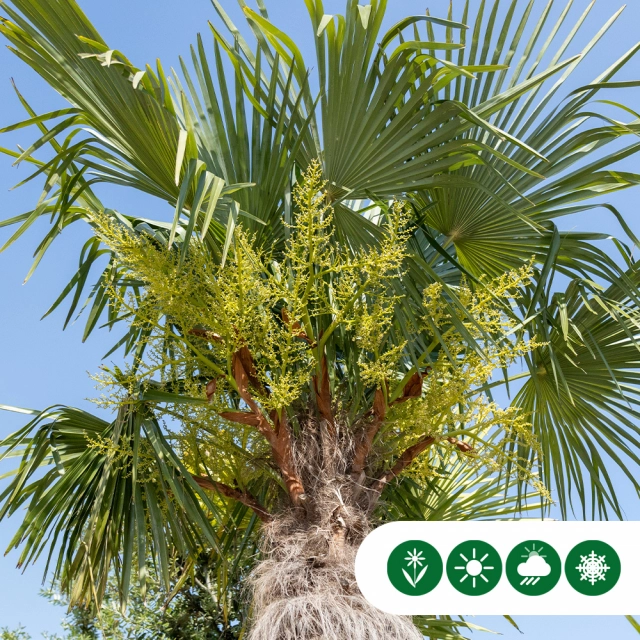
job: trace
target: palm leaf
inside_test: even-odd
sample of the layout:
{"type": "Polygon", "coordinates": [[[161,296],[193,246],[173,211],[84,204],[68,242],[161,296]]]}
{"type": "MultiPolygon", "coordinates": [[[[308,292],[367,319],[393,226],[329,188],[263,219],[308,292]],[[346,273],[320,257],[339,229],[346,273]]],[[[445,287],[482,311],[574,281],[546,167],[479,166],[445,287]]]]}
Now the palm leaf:
{"type": "MultiPolygon", "coordinates": [[[[592,198],[638,184],[638,175],[610,170],[614,163],[637,152],[640,147],[634,141],[622,149],[616,143],[626,135],[638,135],[638,119],[628,123],[605,120],[597,113],[585,110],[585,106],[600,92],[606,89],[612,77],[632,59],[638,48],[634,47],[602,74],[562,102],[555,100],[560,89],[621,14],[617,11],[549,89],[541,95],[543,84],[539,83],[525,96],[518,97],[501,113],[491,119],[498,127],[544,155],[544,162],[517,146],[487,131],[483,140],[512,160],[529,168],[533,172],[524,172],[497,157],[460,170],[460,174],[481,184],[501,197],[508,207],[476,186],[449,186],[421,193],[416,200],[425,210],[424,221],[435,233],[444,235],[455,249],[459,263],[475,275],[486,274],[495,275],[522,264],[535,255],[542,263],[548,253],[552,235],[548,230],[550,222],[561,216],[577,214],[596,206],[588,202],[592,198]],[[587,161],[596,150],[598,159],[587,161]]],[[[501,90],[506,83],[508,91],[540,73],[540,59],[550,55],[549,67],[557,64],[580,30],[592,6],[579,18],[566,39],[559,38],[558,31],[571,14],[568,4],[543,45],[538,44],[551,3],[536,20],[529,4],[521,10],[518,29],[511,35],[511,23],[517,16],[519,2],[512,2],[492,55],[489,51],[498,3],[494,1],[487,24],[482,10],[477,15],[472,44],[459,54],[458,64],[486,63],[511,65],[517,46],[524,46],[523,56],[512,71],[481,76],[477,82],[461,76],[456,82],[456,97],[465,100],[474,111],[482,112],[491,93],[501,90]],[[533,29],[528,43],[521,40],[526,29],[533,29]],[[478,53],[481,32],[485,45],[478,53]],[[522,78],[528,64],[531,70],[522,78]]],[[[585,272],[614,281],[622,276],[619,267],[602,252],[589,248],[589,257],[571,241],[564,240],[559,251],[558,267],[570,277],[585,272]]],[[[479,130],[464,133],[465,137],[479,135],[479,130]]]]}
{"type": "Polygon", "coordinates": [[[185,557],[207,545],[221,552],[221,541],[209,520],[221,511],[194,481],[167,442],[154,418],[144,407],[122,409],[110,424],[79,409],[56,406],[39,413],[24,427],[3,441],[2,458],[19,455],[21,459],[12,479],[0,496],[0,519],[25,508],[24,518],[9,547],[22,546],[19,567],[34,562],[48,549],[45,575],[54,559],[53,574],[70,593],[71,602],[85,604],[102,599],[110,571],[117,567],[122,595],[126,596],[136,558],[138,563],[137,578],[144,585],[147,559],[152,557],[168,589],[171,548],[185,557]]]}
{"type": "Polygon", "coordinates": [[[434,475],[427,484],[421,483],[410,477],[403,477],[384,492],[380,516],[386,520],[411,520],[450,521],[515,519],[530,511],[536,511],[541,515],[545,502],[542,496],[530,490],[526,503],[519,498],[517,490],[518,484],[517,480],[506,475],[497,474],[487,469],[476,470],[463,459],[456,459],[447,467],[442,469],[434,464],[434,475]]]}
{"type": "MultiPolygon", "coordinates": [[[[620,518],[622,513],[610,472],[611,465],[618,467],[636,489],[640,488],[632,466],[639,462],[640,430],[635,422],[640,416],[638,409],[638,335],[640,317],[637,300],[629,298],[624,285],[614,285],[596,294],[576,279],[563,294],[557,293],[542,305],[544,312],[535,326],[542,331],[544,325],[548,345],[537,349],[527,362],[530,375],[512,403],[531,416],[534,432],[542,448],[541,479],[554,486],[564,517],[574,508],[573,499],[577,497],[581,517],[605,517],[610,509],[620,518]],[[589,503],[593,506],[590,515],[586,510],[589,503]]],[[[633,268],[626,274],[635,286],[638,280],[637,268],[633,268]]],[[[530,455],[529,448],[522,446],[521,455],[530,455]]]]}

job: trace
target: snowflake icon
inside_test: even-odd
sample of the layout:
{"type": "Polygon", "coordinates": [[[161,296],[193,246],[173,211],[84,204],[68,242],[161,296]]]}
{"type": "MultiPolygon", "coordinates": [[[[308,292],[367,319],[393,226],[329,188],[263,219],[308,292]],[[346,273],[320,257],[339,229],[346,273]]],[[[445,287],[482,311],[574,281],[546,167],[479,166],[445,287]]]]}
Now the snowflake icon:
{"type": "Polygon", "coordinates": [[[605,563],[606,555],[599,555],[593,550],[587,555],[580,555],[581,561],[579,565],[575,568],[580,572],[580,581],[588,580],[592,586],[596,584],[597,581],[606,581],[606,574],[610,567],[605,563]]]}
{"type": "Polygon", "coordinates": [[[622,566],[620,557],[615,549],[609,544],[600,540],[585,540],[576,544],[566,557],[565,566],[565,571],[567,579],[573,589],[586,596],[601,596],[614,589],[621,576],[622,566]]]}

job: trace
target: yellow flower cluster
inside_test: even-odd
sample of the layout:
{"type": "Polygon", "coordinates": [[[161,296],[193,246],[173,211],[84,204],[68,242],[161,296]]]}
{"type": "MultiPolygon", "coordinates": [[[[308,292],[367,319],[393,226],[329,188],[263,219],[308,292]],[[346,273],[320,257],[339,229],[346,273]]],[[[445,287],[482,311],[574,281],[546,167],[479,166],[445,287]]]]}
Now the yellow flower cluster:
{"type": "Polygon", "coordinates": [[[500,408],[488,396],[488,388],[496,372],[504,372],[517,360],[542,344],[535,340],[525,341],[518,337],[518,321],[508,310],[518,296],[518,288],[531,280],[531,264],[515,272],[511,272],[474,290],[465,283],[450,291],[468,312],[463,316],[452,318],[451,305],[444,304],[444,286],[438,283],[427,288],[424,293],[425,330],[433,332],[434,339],[430,348],[439,352],[426,368],[421,397],[395,406],[386,422],[388,433],[382,458],[393,461],[393,453],[404,450],[421,437],[433,436],[437,444],[411,468],[410,473],[420,477],[439,474],[451,461],[451,457],[463,455],[470,464],[512,474],[531,484],[536,491],[548,498],[548,491],[538,481],[532,460],[519,455],[515,443],[526,444],[535,454],[540,450],[526,418],[516,407],[500,408]],[[474,348],[463,332],[472,336],[474,348]],[[466,445],[462,449],[457,445],[461,440],[466,445]]]}
{"type": "MultiPolygon", "coordinates": [[[[536,483],[531,460],[521,460],[510,444],[517,438],[531,443],[530,425],[514,409],[499,409],[484,393],[496,370],[505,369],[538,344],[518,339],[518,324],[510,312],[519,288],[530,282],[530,266],[473,287],[464,282],[454,288],[435,283],[425,289],[420,319],[402,332],[396,329],[395,308],[401,301],[398,284],[404,276],[411,226],[408,206],[397,201],[381,208],[377,242],[372,246],[347,248],[334,240],[335,214],[326,197],[320,164],[314,162],[294,190],[295,216],[289,228],[286,247],[279,256],[265,253],[240,226],[236,228],[224,266],[213,257],[205,246],[192,239],[186,257],[177,244],[168,250],[163,240],[134,230],[126,221],[107,214],[93,215],[93,224],[104,243],[111,248],[128,277],[140,283],[140,295],[127,297],[115,286],[110,292],[113,306],[148,338],[129,370],[111,376],[130,396],[147,383],[196,402],[170,402],[157,409],[190,468],[228,469],[231,477],[247,479],[267,469],[268,448],[253,428],[224,420],[219,413],[247,409],[240,400],[233,369],[234,354],[244,347],[252,355],[252,394],[269,420],[273,412],[287,412],[296,429],[296,414],[314,403],[314,387],[324,359],[328,359],[334,405],[346,407],[340,415],[349,416],[350,404],[375,389],[382,389],[390,409],[375,446],[383,469],[419,437],[434,436],[439,444],[412,466],[410,472],[424,477],[438,472],[452,456],[465,455],[471,464],[507,469],[536,483]],[[388,394],[417,367],[407,348],[413,339],[424,346],[417,369],[425,373],[420,397],[396,404],[388,394]],[[459,439],[468,444],[469,452],[455,444],[459,439]]],[[[126,402],[125,397],[101,402],[126,402]]]]}

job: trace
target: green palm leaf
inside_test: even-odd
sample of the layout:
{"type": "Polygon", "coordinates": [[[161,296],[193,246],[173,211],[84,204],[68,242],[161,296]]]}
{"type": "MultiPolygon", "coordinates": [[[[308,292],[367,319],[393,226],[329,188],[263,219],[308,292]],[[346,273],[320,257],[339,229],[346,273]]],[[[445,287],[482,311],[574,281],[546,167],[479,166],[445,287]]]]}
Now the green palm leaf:
{"type": "MultiPolygon", "coordinates": [[[[616,465],[637,490],[640,486],[630,466],[639,461],[640,430],[637,426],[639,383],[637,368],[639,357],[637,336],[640,325],[638,302],[629,298],[623,285],[613,285],[595,295],[577,279],[562,294],[557,293],[541,307],[545,310],[537,326],[546,325],[547,346],[536,350],[527,363],[531,375],[512,402],[530,416],[543,451],[541,475],[549,484],[553,480],[564,516],[573,508],[573,496],[577,497],[581,517],[605,517],[610,509],[621,518],[622,512],[609,471],[611,464],[616,465]],[[587,515],[586,508],[591,501],[593,511],[587,515]]],[[[637,269],[633,268],[626,275],[635,284],[638,280],[637,269]]]]}
{"type": "Polygon", "coordinates": [[[167,442],[157,423],[148,410],[142,407],[120,410],[116,420],[108,423],[81,410],[65,407],[53,407],[37,414],[25,427],[3,441],[4,449],[0,458],[19,456],[20,463],[0,497],[0,518],[25,509],[24,519],[9,546],[22,548],[19,565],[26,566],[48,550],[45,574],[54,558],[53,575],[71,595],[73,602],[88,603],[102,599],[110,571],[117,568],[122,593],[126,596],[136,561],[138,578],[144,590],[147,557],[153,559],[168,589],[172,553],[187,555],[206,545],[221,551],[221,541],[209,522],[220,511],[192,478],[167,442]]]}
{"type": "MultiPolygon", "coordinates": [[[[615,74],[632,60],[639,47],[634,47],[591,83],[559,101],[557,93],[621,14],[618,10],[546,92],[541,82],[525,96],[517,98],[503,112],[491,119],[496,125],[544,155],[544,162],[510,142],[486,132],[487,145],[498,148],[508,158],[529,168],[531,172],[524,172],[495,156],[485,163],[461,169],[460,174],[487,187],[487,192],[472,185],[447,187],[419,194],[417,201],[424,210],[424,222],[452,245],[461,264],[475,275],[486,273],[496,275],[523,263],[535,255],[542,263],[549,250],[553,234],[548,232],[548,223],[561,216],[577,214],[598,206],[608,209],[620,220],[618,212],[604,204],[591,204],[589,199],[638,184],[639,175],[611,170],[613,164],[637,152],[640,147],[633,141],[621,150],[616,143],[625,136],[638,134],[640,125],[637,118],[630,123],[616,122],[585,108],[601,91],[606,90],[615,74]],[[496,192],[509,207],[489,196],[488,192],[496,192]],[[597,149],[598,159],[588,160],[597,149]]],[[[549,67],[558,63],[581,29],[593,3],[578,20],[566,38],[560,39],[559,30],[572,14],[568,5],[541,46],[537,43],[548,18],[550,2],[536,21],[531,4],[519,10],[519,3],[513,1],[499,31],[496,24],[497,3],[493,2],[487,19],[482,9],[478,13],[470,46],[459,53],[458,64],[487,63],[509,65],[511,71],[481,76],[476,82],[461,76],[455,83],[455,97],[463,100],[475,111],[482,112],[492,93],[515,87],[540,73],[540,60],[551,55],[549,67]],[[511,66],[518,46],[524,46],[524,53],[515,67],[511,66]],[[523,31],[533,29],[528,42],[522,42],[523,31]],[[493,36],[499,38],[492,54],[489,45],[493,36]],[[509,31],[516,22],[519,26],[513,34],[509,31]],[[480,33],[485,44],[480,52],[480,33]]],[[[558,269],[571,277],[577,273],[588,273],[614,281],[622,276],[619,267],[603,253],[584,244],[577,246],[569,239],[563,241],[559,250],[558,269]]],[[[464,136],[480,135],[476,129],[464,136]]]]}

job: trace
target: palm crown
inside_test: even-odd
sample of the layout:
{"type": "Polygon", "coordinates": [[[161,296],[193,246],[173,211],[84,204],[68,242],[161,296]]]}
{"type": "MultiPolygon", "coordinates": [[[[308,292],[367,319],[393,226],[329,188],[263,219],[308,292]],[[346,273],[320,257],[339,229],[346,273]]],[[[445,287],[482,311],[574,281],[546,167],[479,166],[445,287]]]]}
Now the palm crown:
{"type": "MultiPolygon", "coordinates": [[[[561,85],[611,26],[618,12],[577,56],[565,56],[590,7],[563,41],[558,33],[571,14],[569,5],[543,40],[549,7],[538,17],[514,0],[502,16],[497,1],[459,19],[412,16],[382,32],[386,2],[348,3],[344,15],[326,15],[320,0],[305,0],[315,36],[317,77],[312,77],[296,43],[271,23],[261,0],[256,12],[240,1],[255,44],[248,43],[216,0],[212,0],[225,30],[212,27],[212,44],[200,36],[180,74],[157,68],[138,69],[119,51],[110,50],[73,0],[11,0],[0,28],[13,50],[70,102],[70,108],[37,116],[20,95],[30,118],[3,131],[34,125],[42,134],[27,150],[4,152],[31,165],[46,184],[35,210],[2,223],[18,227],[4,246],[12,244],[39,216],[50,215],[53,223],[36,252],[36,265],[67,224],[83,220],[95,231],[82,250],[80,267],[50,310],[69,300],[68,322],[78,310],[93,269],[108,261],[88,293],[86,336],[100,324],[127,329],[114,347],[128,355],[128,366],[106,371],[101,382],[116,390],[101,401],[116,408],[111,424],[80,410],[53,406],[5,441],[5,453],[22,456],[15,476],[3,494],[2,517],[27,504],[25,519],[14,540],[27,563],[47,547],[74,602],[100,601],[114,566],[125,598],[135,569],[143,583],[146,557],[154,559],[168,587],[175,558],[188,559],[209,547],[219,560],[221,582],[245,569],[258,539],[281,555],[259,566],[253,577],[256,607],[265,611],[282,599],[280,566],[302,550],[303,559],[340,545],[355,546],[372,523],[391,518],[508,517],[538,504],[546,510],[551,487],[564,515],[577,503],[583,515],[621,514],[606,465],[617,464],[640,490],[627,461],[638,462],[637,381],[638,274],[628,243],[639,244],[616,209],[591,199],[636,184],[638,175],[613,170],[612,165],[638,151],[639,116],[623,105],[612,104],[630,123],[597,113],[592,101],[602,91],[638,84],[614,80],[637,46],[588,84],[566,95],[561,85]],[[176,211],[172,223],[127,216],[103,206],[93,188],[101,182],[130,186],[170,202],[176,211]],[[604,206],[617,217],[629,238],[616,242],[617,258],[598,247],[599,234],[558,231],[554,219],[604,206]],[[491,400],[492,388],[521,380],[511,407],[500,410],[491,400]],[[312,550],[301,544],[311,525],[328,532],[312,550]],[[45,144],[54,149],[50,161],[35,158],[45,144]],[[525,362],[524,373],[512,374],[515,359],[525,362]],[[568,283],[565,291],[551,285],[557,275],[568,283]]],[[[271,637],[273,618],[257,618],[253,638],[271,637]]],[[[450,632],[449,620],[428,620],[429,634],[450,632]]],[[[298,578],[311,569],[295,565],[298,578]]]]}

